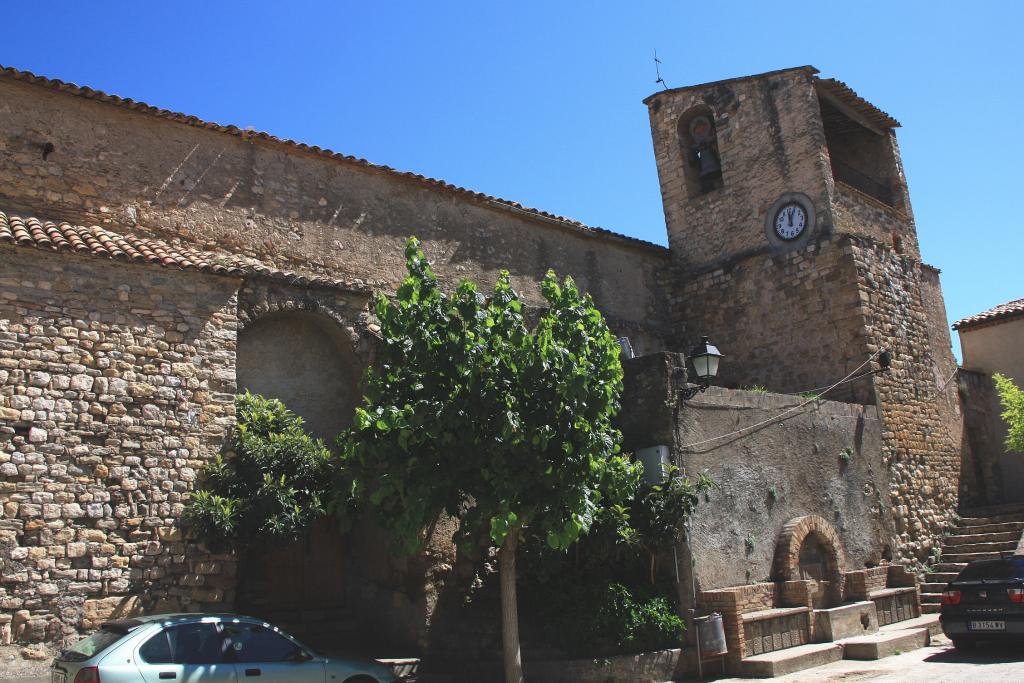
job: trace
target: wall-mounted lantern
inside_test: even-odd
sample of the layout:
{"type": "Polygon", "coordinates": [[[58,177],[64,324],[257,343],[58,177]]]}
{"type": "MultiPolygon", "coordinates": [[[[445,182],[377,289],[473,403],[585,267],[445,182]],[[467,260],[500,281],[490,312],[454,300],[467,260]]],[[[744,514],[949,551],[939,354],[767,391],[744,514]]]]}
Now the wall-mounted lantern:
{"type": "Polygon", "coordinates": [[[710,385],[713,378],[717,376],[720,362],[723,355],[709,340],[708,336],[703,336],[701,342],[688,354],[688,359],[692,365],[697,382],[696,386],[683,389],[681,393],[682,400],[688,400],[692,398],[698,393],[704,392],[710,385]]]}

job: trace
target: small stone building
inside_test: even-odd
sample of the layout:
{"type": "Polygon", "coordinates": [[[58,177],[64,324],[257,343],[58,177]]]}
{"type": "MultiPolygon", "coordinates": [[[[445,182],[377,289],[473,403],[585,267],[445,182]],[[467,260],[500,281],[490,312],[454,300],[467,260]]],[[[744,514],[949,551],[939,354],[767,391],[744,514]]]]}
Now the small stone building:
{"type": "Polygon", "coordinates": [[[1024,454],[1009,452],[1005,446],[1007,426],[1001,417],[1002,408],[991,377],[997,373],[1010,378],[1018,386],[1024,386],[1024,299],[1017,299],[957,321],[953,326],[959,335],[964,363],[960,375],[960,391],[963,398],[964,422],[963,465],[960,497],[972,506],[1001,505],[1024,502],[1024,454]]]}
{"type": "Polygon", "coordinates": [[[631,449],[664,444],[685,471],[709,471],[723,486],[694,521],[681,590],[696,608],[780,599],[809,604],[906,581],[884,562],[916,563],[927,555],[956,509],[960,467],[958,402],[942,382],[955,370],[937,271],[922,263],[893,118],[810,66],[655,93],[647,101],[668,230],[668,249],[447,183],[269,135],[218,124],[10,68],[0,70],[0,599],[5,641],[55,641],[131,610],[247,609],[306,624],[349,624],[421,651],[432,647],[431,619],[457,571],[452,549],[439,539],[422,557],[393,558],[371,526],[343,536],[328,527],[314,529],[304,542],[242,565],[182,535],[179,516],[201,468],[230,438],[234,394],[246,388],[278,396],[327,438],[347,424],[362,371],[372,362],[376,328],[367,305],[372,291],[392,291],[404,275],[403,242],[416,233],[447,287],[466,277],[486,285],[506,268],[529,305],[542,304],[537,284],[548,268],[573,276],[640,356],[629,361],[622,424],[631,449]],[[726,354],[717,388],[684,402],[685,350],[709,334],[726,354]],[[848,379],[817,400],[794,396],[848,379]],[[821,596],[799,578],[821,579],[821,596]],[[881,372],[881,350],[891,353],[891,367],[881,372]],[[288,591],[266,591],[284,576],[288,591]]]}

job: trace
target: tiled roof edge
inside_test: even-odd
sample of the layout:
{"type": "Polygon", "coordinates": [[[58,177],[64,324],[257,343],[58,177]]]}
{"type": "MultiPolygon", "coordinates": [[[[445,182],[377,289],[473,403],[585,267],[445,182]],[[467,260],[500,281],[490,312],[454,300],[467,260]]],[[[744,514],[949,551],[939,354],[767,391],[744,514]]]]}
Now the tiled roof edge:
{"type": "Polygon", "coordinates": [[[302,287],[324,288],[366,294],[370,294],[370,287],[359,281],[349,282],[318,275],[309,275],[272,268],[254,259],[227,252],[202,251],[189,246],[174,244],[163,240],[118,233],[98,226],[89,227],[8,214],[0,210],[0,243],[20,247],[31,247],[46,251],[79,254],[129,263],[148,264],[184,271],[190,270],[231,277],[264,279],[302,287]]]}
{"type": "Polygon", "coordinates": [[[960,319],[951,326],[955,330],[963,330],[1003,320],[1020,316],[1024,316],[1024,298],[1005,303],[980,313],[960,319]]]}
{"type": "Polygon", "coordinates": [[[224,125],[206,121],[194,116],[159,108],[148,104],[72,83],[36,75],[31,72],[0,65],[0,76],[84,98],[103,102],[142,113],[188,125],[229,134],[250,141],[260,141],[283,145],[289,149],[355,165],[363,168],[426,185],[432,188],[451,192],[502,210],[510,211],[592,237],[605,238],[660,252],[667,252],[668,248],[658,244],[603,228],[586,225],[579,221],[449,183],[445,181],[371,162],[365,159],[284,138],[280,138],[265,132],[243,129],[233,125],[224,125]]]}
{"type": "Polygon", "coordinates": [[[755,74],[713,81],[697,84],[664,89],[653,93],[642,100],[643,104],[648,104],[657,97],[665,93],[675,93],[689,90],[705,88],[773,76],[791,72],[804,72],[812,76],[819,73],[818,69],[811,65],[802,65],[804,66],[791,67],[755,74]]]}

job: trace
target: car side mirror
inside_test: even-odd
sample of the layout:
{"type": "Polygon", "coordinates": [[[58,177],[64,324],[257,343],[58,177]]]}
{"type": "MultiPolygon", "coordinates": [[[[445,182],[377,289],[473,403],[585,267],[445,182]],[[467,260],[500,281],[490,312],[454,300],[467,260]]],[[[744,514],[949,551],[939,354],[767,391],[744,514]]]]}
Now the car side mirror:
{"type": "Polygon", "coordinates": [[[312,655],[305,650],[301,648],[296,648],[287,660],[298,663],[302,663],[313,659],[312,655]]]}

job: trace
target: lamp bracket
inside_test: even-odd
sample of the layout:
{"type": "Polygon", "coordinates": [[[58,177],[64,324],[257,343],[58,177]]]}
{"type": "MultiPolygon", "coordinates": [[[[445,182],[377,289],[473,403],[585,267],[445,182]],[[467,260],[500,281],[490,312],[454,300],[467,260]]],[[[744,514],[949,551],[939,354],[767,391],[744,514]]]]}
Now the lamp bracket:
{"type": "Polygon", "coordinates": [[[687,401],[695,397],[699,393],[704,393],[710,384],[706,383],[701,383],[690,387],[686,387],[680,390],[679,395],[681,400],[687,401]]]}

